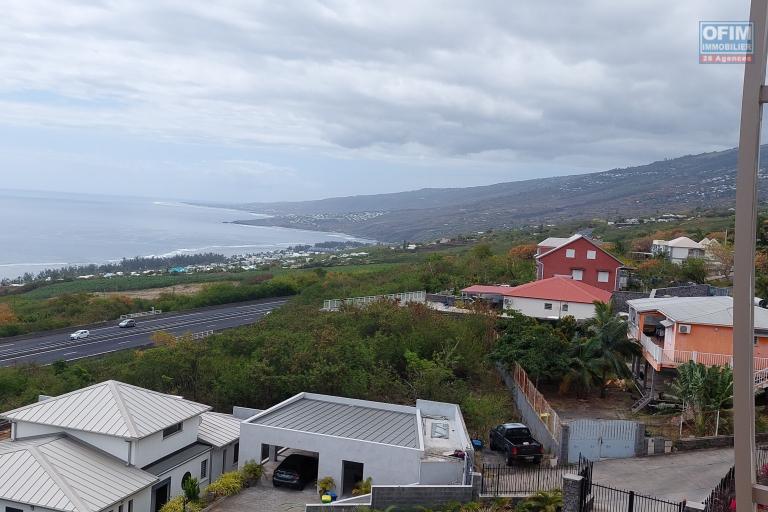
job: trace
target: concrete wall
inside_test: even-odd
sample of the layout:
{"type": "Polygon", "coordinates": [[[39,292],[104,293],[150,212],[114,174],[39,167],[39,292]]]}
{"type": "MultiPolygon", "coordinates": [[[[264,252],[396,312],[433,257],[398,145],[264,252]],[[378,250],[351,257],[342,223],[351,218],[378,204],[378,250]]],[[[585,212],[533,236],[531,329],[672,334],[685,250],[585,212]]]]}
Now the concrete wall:
{"type": "Polygon", "coordinates": [[[419,484],[424,485],[460,485],[464,483],[464,470],[465,464],[464,460],[456,459],[456,461],[421,461],[419,484]]]}
{"type": "Polygon", "coordinates": [[[233,407],[232,415],[236,418],[243,420],[247,419],[254,416],[263,411],[264,410],[238,406],[233,407]]]}
{"type": "Polygon", "coordinates": [[[579,320],[581,320],[594,317],[595,311],[594,305],[561,301],[513,297],[506,297],[504,303],[504,309],[513,309],[527,316],[537,318],[561,318],[565,316],[572,316],[579,320]],[[545,304],[552,304],[552,309],[545,309],[545,304]],[[567,311],[562,310],[564,305],[567,305],[567,311]]]}
{"type": "Polygon", "coordinates": [[[554,438],[533,408],[528,402],[526,397],[523,392],[519,389],[513,377],[501,365],[497,365],[497,369],[501,375],[507,388],[512,394],[516,407],[521,416],[523,422],[531,431],[535,439],[541,443],[546,451],[553,454],[561,460],[568,460],[562,458],[561,447],[561,440],[554,438]]]}
{"type": "Polygon", "coordinates": [[[244,422],[241,426],[240,449],[240,467],[248,460],[261,460],[261,445],[266,444],[304,450],[317,453],[319,457],[318,477],[321,478],[331,476],[340,487],[343,481],[342,474],[343,460],[363,463],[364,478],[371,477],[374,483],[387,484],[409,484],[418,483],[420,475],[421,450],[362,441],[288,430],[244,422]]]}
{"type": "Polygon", "coordinates": [[[171,435],[164,439],[161,431],[141,439],[137,441],[133,456],[133,464],[138,467],[143,467],[149,464],[196,442],[201,418],[200,416],[196,416],[183,422],[183,427],[181,431],[171,435]]]}
{"type": "MultiPolygon", "coordinates": [[[[184,493],[181,485],[184,474],[190,472],[191,476],[198,479],[201,491],[211,482],[210,477],[201,478],[200,470],[202,461],[210,458],[209,452],[206,452],[173,469],[163,474],[158,476],[160,482],[170,477],[171,478],[170,491],[171,498],[184,493]]],[[[139,512],[141,509],[134,508],[134,512],[139,512]]]]}
{"type": "MultiPolygon", "coordinates": [[[[221,448],[213,448],[211,454],[211,460],[210,464],[211,472],[211,479],[214,480],[223,473],[233,471],[237,469],[239,464],[234,462],[235,443],[231,443],[221,448]]],[[[258,461],[260,458],[254,459],[258,461]]],[[[248,461],[243,461],[244,463],[248,461]]]]}

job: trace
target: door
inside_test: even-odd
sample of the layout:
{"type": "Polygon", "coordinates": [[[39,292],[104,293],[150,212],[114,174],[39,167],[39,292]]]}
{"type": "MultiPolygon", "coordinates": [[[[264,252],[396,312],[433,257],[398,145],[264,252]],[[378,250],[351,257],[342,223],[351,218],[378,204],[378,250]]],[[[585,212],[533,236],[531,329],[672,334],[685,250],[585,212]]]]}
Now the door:
{"type": "Polygon", "coordinates": [[[342,461],[343,466],[342,477],[343,480],[342,485],[342,496],[351,496],[354,488],[357,483],[363,481],[364,465],[363,463],[348,461],[342,461]]]}
{"type": "Polygon", "coordinates": [[[170,495],[170,477],[162,482],[154,485],[152,489],[152,506],[151,510],[154,512],[159,512],[163,505],[169,501],[170,495]]]}

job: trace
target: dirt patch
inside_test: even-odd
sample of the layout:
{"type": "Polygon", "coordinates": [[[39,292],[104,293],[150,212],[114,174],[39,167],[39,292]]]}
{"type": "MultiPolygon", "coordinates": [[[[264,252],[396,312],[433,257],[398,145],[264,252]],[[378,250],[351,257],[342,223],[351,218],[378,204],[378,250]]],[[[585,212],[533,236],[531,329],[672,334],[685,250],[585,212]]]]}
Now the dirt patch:
{"type": "Polygon", "coordinates": [[[611,420],[620,419],[624,420],[633,418],[631,407],[634,401],[631,393],[624,390],[611,388],[607,390],[606,398],[600,398],[598,390],[584,398],[578,398],[574,395],[569,394],[561,395],[555,387],[542,386],[541,392],[563,420],[590,419],[602,419],[611,420]]]}
{"type": "MultiPolygon", "coordinates": [[[[192,295],[198,292],[210,283],[190,283],[186,284],[181,284],[167,287],[146,289],[142,290],[119,291],[113,292],[97,292],[93,294],[102,297],[121,296],[128,297],[134,299],[156,299],[162,294],[192,295]]],[[[221,281],[230,284],[236,284],[236,282],[221,281]]]]}

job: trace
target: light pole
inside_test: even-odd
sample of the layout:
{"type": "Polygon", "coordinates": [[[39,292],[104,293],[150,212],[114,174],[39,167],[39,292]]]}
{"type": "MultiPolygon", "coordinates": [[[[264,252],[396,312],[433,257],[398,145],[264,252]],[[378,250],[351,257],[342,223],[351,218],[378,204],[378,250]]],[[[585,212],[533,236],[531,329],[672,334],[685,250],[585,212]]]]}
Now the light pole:
{"type": "Polygon", "coordinates": [[[762,105],[768,100],[765,85],[768,14],[768,0],[752,0],[750,14],[753,47],[752,62],[745,63],[742,103],[737,175],[733,308],[734,426],[734,437],[737,512],[755,512],[757,503],[768,503],[768,487],[756,485],[754,421],[754,364],[753,360],[754,318],[754,265],[757,206],[757,174],[759,166],[760,134],[762,115],[762,105]]]}

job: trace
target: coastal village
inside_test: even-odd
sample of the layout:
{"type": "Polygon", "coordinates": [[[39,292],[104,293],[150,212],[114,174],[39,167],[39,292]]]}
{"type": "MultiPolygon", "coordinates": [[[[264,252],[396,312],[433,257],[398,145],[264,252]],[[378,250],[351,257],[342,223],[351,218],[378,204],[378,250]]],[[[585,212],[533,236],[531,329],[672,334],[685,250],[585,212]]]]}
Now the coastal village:
{"type": "MultiPolygon", "coordinates": [[[[447,507],[450,503],[501,502],[529,508],[547,502],[565,511],[622,510],[630,496],[635,510],[703,510],[733,474],[730,470],[733,306],[728,281],[730,244],[725,233],[713,232],[696,240],[686,235],[639,240],[618,256],[615,244],[603,241],[588,229],[571,235],[540,237],[537,243],[512,244],[505,265],[523,264],[533,279],[520,283],[479,280],[460,288],[409,289],[355,296],[315,295],[303,310],[327,321],[388,311],[421,315],[420,310],[458,324],[476,317],[493,330],[483,376],[508,405],[479,422],[474,403],[433,399],[452,396],[423,386],[457,386],[459,381],[436,376],[434,363],[407,354],[409,385],[416,386],[413,402],[375,400],[319,392],[311,386],[271,403],[243,400],[223,410],[184,393],[185,386],[173,385],[163,391],[110,378],[56,395],[40,394],[34,401],[0,413],[5,440],[0,441],[0,468],[9,478],[0,481],[0,503],[8,511],[128,511],[237,510],[409,510],[415,507],[447,507]],[[691,486],[678,468],[708,459],[701,483],[691,486]],[[688,281],[663,277],[688,272],[688,281]],[[648,463],[655,468],[655,477],[646,479],[648,463]]],[[[322,253],[331,271],[349,264],[364,268],[384,250],[414,255],[426,269],[442,260],[423,253],[424,248],[456,245],[448,239],[431,244],[357,248],[331,252],[303,248],[237,261],[239,273],[265,263],[294,271],[322,253]]],[[[763,397],[768,383],[768,310],[760,297],[755,297],[754,380],[756,397],[763,397]]],[[[201,341],[183,335],[152,339],[159,348],[140,348],[132,358],[162,350],[193,350],[224,333],[201,341]]],[[[457,246],[490,268],[494,256],[486,250],[490,234],[479,234],[457,246]]],[[[166,269],[167,275],[232,271],[229,262],[166,269]]],[[[126,276],[114,275],[74,276],[75,281],[108,280],[126,276]]],[[[63,374],[80,367],[62,362],[52,365],[63,374]]],[[[627,221],[609,229],[631,229],[638,225],[627,221]]],[[[327,278],[313,271],[314,280],[327,278]]]]}

